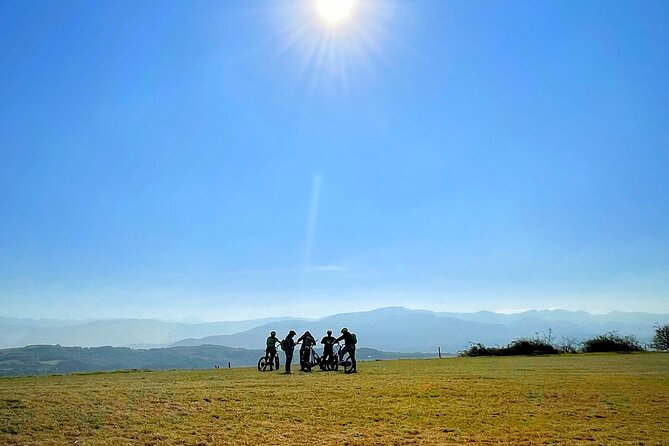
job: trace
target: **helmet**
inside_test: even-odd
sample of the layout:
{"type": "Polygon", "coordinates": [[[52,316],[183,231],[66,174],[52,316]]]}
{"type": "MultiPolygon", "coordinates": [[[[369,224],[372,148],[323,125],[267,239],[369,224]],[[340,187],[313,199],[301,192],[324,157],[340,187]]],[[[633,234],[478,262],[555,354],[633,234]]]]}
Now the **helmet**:
{"type": "Polygon", "coordinates": [[[298,334],[293,330],[290,330],[289,333],[289,335],[294,335],[298,334]]]}
{"type": "Polygon", "coordinates": [[[345,327],[341,329],[341,333],[347,333],[348,331],[349,330],[345,327]]]}
{"type": "Polygon", "coordinates": [[[276,331],[272,330],[274,331],[271,331],[271,336],[275,336],[276,335],[276,331]]]}
{"type": "Polygon", "coordinates": [[[311,335],[312,334],[308,331],[305,331],[306,336],[307,335],[311,335]]]}
{"type": "Polygon", "coordinates": [[[332,334],[332,331],[331,330],[327,330],[327,334],[330,335],[332,334]]]}

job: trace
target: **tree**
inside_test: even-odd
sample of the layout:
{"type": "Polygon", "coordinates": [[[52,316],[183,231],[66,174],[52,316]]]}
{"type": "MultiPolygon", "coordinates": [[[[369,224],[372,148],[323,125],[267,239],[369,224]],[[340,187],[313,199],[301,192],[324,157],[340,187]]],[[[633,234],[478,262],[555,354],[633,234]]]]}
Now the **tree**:
{"type": "Polygon", "coordinates": [[[655,329],[655,334],[653,338],[651,343],[651,347],[657,350],[665,351],[669,351],[669,323],[661,326],[656,324],[655,329]]]}
{"type": "Polygon", "coordinates": [[[575,338],[569,337],[563,337],[561,342],[556,346],[557,350],[561,353],[568,353],[573,354],[579,352],[580,344],[575,338]]]}
{"type": "Polygon", "coordinates": [[[609,332],[586,340],[584,340],[582,350],[587,353],[602,352],[620,352],[643,351],[644,349],[638,340],[633,336],[621,336],[616,332],[609,332]]]}

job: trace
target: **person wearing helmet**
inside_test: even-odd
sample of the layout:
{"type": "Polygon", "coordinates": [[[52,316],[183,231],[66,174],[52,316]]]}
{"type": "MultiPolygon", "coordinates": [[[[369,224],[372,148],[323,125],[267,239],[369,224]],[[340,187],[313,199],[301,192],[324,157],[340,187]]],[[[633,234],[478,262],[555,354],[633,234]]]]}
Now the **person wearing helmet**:
{"type": "Polygon", "coordinates": [[[278,370],[278,357],[276,348],[276,344],[281,342],[276,336],[276,331],[272,330],[269,336],[266,340],[266,348],[265,352],[268,359],[269,365],[269,370],[271,371],[274,369],[275,363],[278,370]]]}
{"type": "Polygon", "coordinates": [[[327,329],[327,335],[321,339],[321,343],[323,346],[323,362],[327,364],[327,363],[334,362],[334,358],[333,347],[336,340],[332,335],[332,331],[327,329]]]}
{"type": "Polygon", "coordinates": [[[314,338],[309,331],[305,331],[305,332],[299,339],[298,337],[297,343],[301,343],[300,354],[300,371],[307,372],[311,372],[310,362],[310,358],[312,346],[316,344],[316,342],[314,338]]]}
{"type": "Polygon", "coordinates": [[[335,342],[344,341],[344,346],[340,352],[340,360],[347,351],[349,353],[352,365],[351,373],[357,373],[355,354],[357,340],[356,336],[345,327],[341,329],[341,336],[335,340],[335,342]]]}
{"type": "Polygon", "coordinates": [[[290,330],[285,339],[281,343],[281,348],[284,352],[286,357],[285,368],[285,374],[291,374],[291,369],[290,369],[293,356],[294,349],[296,344],[293,338],[296,334],[295,330],[290,330]]]}

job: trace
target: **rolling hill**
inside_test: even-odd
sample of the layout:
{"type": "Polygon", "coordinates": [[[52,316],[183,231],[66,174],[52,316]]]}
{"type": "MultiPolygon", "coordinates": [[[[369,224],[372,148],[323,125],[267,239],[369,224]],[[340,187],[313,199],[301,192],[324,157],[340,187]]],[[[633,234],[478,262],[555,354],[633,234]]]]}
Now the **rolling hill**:
{"type": "MultiPolygon", "coordinates": [[[[134,349],[123,347],[65,347],[58,345],[34,345],[21,348],[0,350],[0,376],[32,375],[143,369],[155,370],[174,369],[209,369],[218,366],[223,368],[228,367],[228,362],[233,367],[254,366],[265,351],[260,349],[247,349],[213,345],[186,346],[166,348],[134,349]]],[[[360,348],[357,353],[358,360],[370,360],[427,357],[421,354],[405,354],[380,351],[368,348],[360,348]]],[[[297,352],[293,364],[299,363],[297,352]]],[[[280,360],[283,364],[284,356],[281,352],[280,360]]]]}

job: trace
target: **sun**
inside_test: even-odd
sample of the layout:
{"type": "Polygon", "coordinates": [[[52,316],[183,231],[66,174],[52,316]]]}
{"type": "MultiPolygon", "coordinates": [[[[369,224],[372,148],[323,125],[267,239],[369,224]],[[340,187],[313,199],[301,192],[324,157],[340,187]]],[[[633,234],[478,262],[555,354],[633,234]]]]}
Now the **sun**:
{"type": "Polygon", "coordinates": [[[318,9],[324,19],[332,23],[336,23],[348,16],[353,6],[353,0],[316,0],[318,9]]]}

